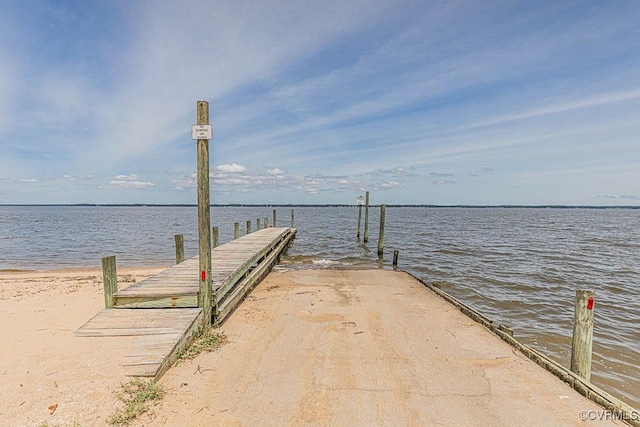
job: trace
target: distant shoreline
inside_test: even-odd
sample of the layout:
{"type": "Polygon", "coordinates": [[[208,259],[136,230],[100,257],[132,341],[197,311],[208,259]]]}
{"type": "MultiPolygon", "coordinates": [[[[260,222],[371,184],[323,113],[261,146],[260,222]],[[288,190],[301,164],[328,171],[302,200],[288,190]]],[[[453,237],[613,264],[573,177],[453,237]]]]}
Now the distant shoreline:
{"type": "MultiPolygon", "coordinates": [[[[510,205],[442,205],[420,204],[385,204],[387,207],[396,208],[482,208],[525,209],[640,209],[640,205],[623,205],[619,206],[615,205],[510,205]]],[[[79,204],[0,204],[0,207],[193,207],[197,207],[197,204],[97,204],[81,203],[79,204]]],[[[211,207],[314,207],[318,208],[331,207],[355,207],[355,204],[212,204],[211,207]]],[[[379,206],[381,204],[370,204],[370,207],[379,206]]]]}

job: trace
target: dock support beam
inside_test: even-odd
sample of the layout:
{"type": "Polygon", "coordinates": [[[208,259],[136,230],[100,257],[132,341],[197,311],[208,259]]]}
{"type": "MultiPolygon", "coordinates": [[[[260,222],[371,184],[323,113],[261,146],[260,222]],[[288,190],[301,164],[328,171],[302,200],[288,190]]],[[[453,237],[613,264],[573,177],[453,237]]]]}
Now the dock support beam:
{"type": "Polygon", "coordinates": [[[577,289],[576,293],[572,347],[570,370],[587,381],[590,381],[592,354],[592,343],[594,320],[594,308],[595,300],[593,291],[577,289]]]}
{"type": "MultiPolygon", "coordinates": [[[[204,321],[206,325],[211,325],[211,306],[212,296],[211,273],[211,245],[210,204],[209,165],[209,143],[208,139],[197,139],[197,178],[198,212],[199,256],[199,269],[200,273],[198,301],[198,306],[202,308],[204,315],[204,321]]],[[[197,125],[209,125],[209,103],[206,101],[197,101],[197,125]]]]}
{"type": "Polygon", "coordinates": [[[378,243],[378,257],[383,259],[384,245],[385,220],[386,206],[383,203],[380,207],[380,225],[378,243]]]}
{"type": "Polygon", "coordinates": [[[358,212],[357,231],[357,239],[360,239],[361,222],[362,214],[362,204],[358,204],[358,212]]]}
{"type": "Polygon", "coordinates": [[[176,264],[178,264],[184,261],[184,239],[183,235],[179,234],[181,235],[175,235],[175,248],[176,264]]]}
{"type": "Polygon", "coordinates": [[[102,262],[103,280],[104,286],[105,308],[113,308],[114,305],[113,300],[113,295],[117,290],[117,281],[116,260],[115,256],[102,257],[102,262]]]}
{"type": "Polygon", "coordinates": [[[291,213],[291,228],[295,228],[294,214],[294,210],[292,208],[291,213]]]}
{"type": "Polygon", "coordinates": [[[364,235],[363,242],[366,243],[368,242],[369,233],[368,231],[369,211],[369,193],[367,190],[365,197],[365,218],[364,231],[364,235]]]}
{"type": "Polygon", "coordinates": [[[276,211],[274,208],[273,213],[273,227],[276,227],[277,221],[276,215],[276,211]]]}

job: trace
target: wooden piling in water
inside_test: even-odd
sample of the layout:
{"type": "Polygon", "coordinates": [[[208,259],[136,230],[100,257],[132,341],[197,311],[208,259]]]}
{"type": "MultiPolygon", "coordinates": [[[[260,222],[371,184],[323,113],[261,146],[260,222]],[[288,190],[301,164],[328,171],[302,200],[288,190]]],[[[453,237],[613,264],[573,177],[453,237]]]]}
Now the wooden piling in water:
{"type": "Polygon", "coordinates": [[[251,232],[251,222],[252,221],[248,220],[246,222],[246,234],[250,234],[251,232]]]}
{"type": "Polygon", "coordinates": [[[397,267],[398,263],[399,250],[394,250],[393,257],[393,261],[392,265],[395,267],[397,267]]]}
{"type": "MultiPolygon", "coordinates": [[[[211,246],[210,201],[209,168],[209,143],[208,139],[197,139],[197,183],[198,217],[199,255],[199,283],[198,306],[202,308],[204,315],[206,325],[211,324],[211,306],[212,296],[211,273],[211,246]]],[[[197,125],[209,125],[209,103],[206,101],[197,101],[197,125]]]]}
{"type": "Polygon", "coordinates": [[[214,248],[219,246],[219,230],[217,226],[216,226],[212,228],[213,236],[213,246],[214,248]]]}
{"type": "Polygon", "coordinates": [[[258,218],[256,224],[256,230],[260,230],[260,218],[258,218]]]}
{"type": "Polygon", "coordinates": [[[277,222],[276,211],[274,208],[273,213],[273,225],[271,226],[276,227],[277,222]]]}
{"type": "Polygon", "coordinates": [[[291,228],[295,228],[294,214],[294,210],[292,208],[291,213],[291,228]]]}
{"type": "Polygon", "coordinates": [[[592,354],[592,345],[594,318],[594,308],[595,300],[593,291],[577,289],[576,292],[572,346],[570,370],[587,381],[590,381],[592,354]]]}
{"type": "Polygon", "coordinates": [[[362,206],[360,203],[358,206],[358,213],[357,232],[357,239],[360,239],[361,219],[362,217],[362,206]]]}
{"type": "Polygon", "coordinates": [[[113,295],[117,290],[117,281],[116,260],[115,256],[102,257],[102,261],[103,281],[104,286],[105,308],[111,308],[114,306],[113,299],[113,295]]]}
{"type": "Polygon", "coordinates": [[[365,197],[365,218],[364,231],[364,235],[363,242],[366,243],[368,242],[368,229],[369,209],[369,193],[367,190],[365,197]]]}
{"type": "Polygon", "coordinates": [[[236,222],[234,224],[234,239],[238,239],[240,236],[239,228],[239,224],[240,223],[236,222]]]}
{"type": "Polygon", "coordinates": [[[183,235],[179,234],[174,236],[175,240],[175,248],[176,264],[178,264],[184,261],[184,240],[183,235]]]}
{"type": "Polygon", "coordinates": [[[265,217],[264,220],[264,227],[262,228],[268,228],[268,218],[265,217]]]}
{"type": "Polygon", "coordinates": [[[384,239],[385,223],[385,219],[386,205],[382,204],[380,207],[380,223],[378,243],[378,257],[381,258],[383,257],[384,247],[384,239]]]}

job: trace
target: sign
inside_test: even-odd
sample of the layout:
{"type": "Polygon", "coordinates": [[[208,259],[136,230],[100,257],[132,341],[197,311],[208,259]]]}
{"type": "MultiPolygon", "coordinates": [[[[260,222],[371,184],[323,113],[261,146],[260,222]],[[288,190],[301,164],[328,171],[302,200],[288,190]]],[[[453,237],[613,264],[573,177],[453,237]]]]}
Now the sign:
{"type": "Polygon", "coordinates": [[[357,201],[357,205],[360,206],[364,204],[364,198],[362,196],[358,196],[357,201]]]}
{"type": "Polygon", "coordinates": [[[212,125],[192,125],[192,140],[202,140],[206,139],[207,140],[212,139],[212,125]]]}

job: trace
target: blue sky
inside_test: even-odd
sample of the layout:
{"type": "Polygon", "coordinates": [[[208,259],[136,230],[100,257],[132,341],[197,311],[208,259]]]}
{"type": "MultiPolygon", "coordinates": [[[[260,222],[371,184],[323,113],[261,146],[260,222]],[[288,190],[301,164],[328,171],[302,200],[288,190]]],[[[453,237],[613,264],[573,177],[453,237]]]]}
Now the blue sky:
{"type": "Polygon", "coordinates": [[[640,195],[640,4],[636,1],[407,1],[395,0],[253,1],[0,1],[0,203],[196,203],[195,186],[196,144],[191,138],[197,100],[209,100],[215,136],[210,142],[212,203],[355,203],[356,197],[370,190],[372,203],[639,205],[640,195]]]}

